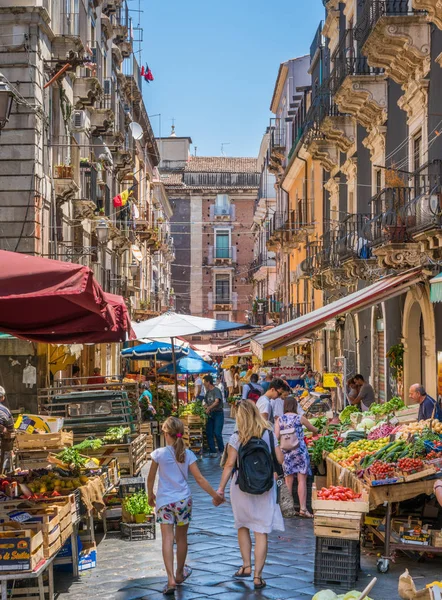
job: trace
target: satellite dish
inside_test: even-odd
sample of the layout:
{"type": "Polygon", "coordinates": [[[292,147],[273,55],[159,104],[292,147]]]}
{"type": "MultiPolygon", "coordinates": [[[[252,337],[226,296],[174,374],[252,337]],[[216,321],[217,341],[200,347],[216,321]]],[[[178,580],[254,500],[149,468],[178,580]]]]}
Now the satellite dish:
{"type": "Polygon", "coordinates": [[[135,122],[131,122],[129,125],[132,135],[135,140],[139,140],[143,137],[144,133],[142,128],[139,124],[135,122]]]}

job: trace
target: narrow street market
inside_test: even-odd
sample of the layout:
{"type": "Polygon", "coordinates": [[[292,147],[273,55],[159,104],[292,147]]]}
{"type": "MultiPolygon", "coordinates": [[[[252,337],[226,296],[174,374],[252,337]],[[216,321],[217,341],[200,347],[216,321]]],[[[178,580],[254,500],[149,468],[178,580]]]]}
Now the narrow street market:
{"type": "Polygon", "coordinates": [[[442,110],[442,0],[317,0],[311,3],[283,2],[276,7],[259,0],[250,3],[146,2],[139,0],[0,0],[0,600],[125,600],[169,598],[180,600],[442,600],[442,110]]]}

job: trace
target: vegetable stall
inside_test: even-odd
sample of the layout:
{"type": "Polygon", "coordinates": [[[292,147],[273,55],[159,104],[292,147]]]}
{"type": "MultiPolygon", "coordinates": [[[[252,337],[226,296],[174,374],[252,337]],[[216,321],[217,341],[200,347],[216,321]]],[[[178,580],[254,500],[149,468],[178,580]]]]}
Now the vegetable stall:
{"type": "MultiPolygon", "coordinates": [[[[320,472],[323,468],[327,475],[317,479],[312,493],[317,551],[316,561],[320,565],[322,548],[320,540],[331,540],[335,544],[355,544],[353,560],[358,561],[356,547],[361,538],[367,543],[383,545],[382,555],[378,560],[377,566],[380,573],[386,573],[396,551],[428,552],[434,554],[442,553],[441,511],[432,497],[434,481],[442,476],[442,423],[436,420],[417,421],[417,407],[406,407],[400,398],[394,398],[384,404],[373,404],[368,412],[361,413],[356,406],[347,406],[338,417],[328,418],[324,415],[309,420],[320,430],[318,435],[307,434],[306,439],[312,462],[320,472]]],[[[335,564],[327,576],[328,582],[352,587],[357,573],[356,563],[351,561],[340,577],[339,565],[335,564]]],[[[318,576],[315,581],[318,585],[327,583],[318,576]]],[[[347,558],[353,554],[348,549],[347,558]]]]}

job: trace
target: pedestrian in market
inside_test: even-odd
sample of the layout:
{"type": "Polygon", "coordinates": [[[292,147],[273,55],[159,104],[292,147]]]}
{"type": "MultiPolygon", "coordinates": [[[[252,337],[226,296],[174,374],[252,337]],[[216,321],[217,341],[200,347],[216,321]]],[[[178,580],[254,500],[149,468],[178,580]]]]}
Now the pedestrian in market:
{"type": "Polygon", "coordinates": [[[255,373],[253,373],[250,378],[250,381],[243,386],[242,391],[242,400],[250,399],[254,399],[256,402],[264,393],[262,386],[258,382],[258,375],[255,373]]]}
{"type": "Polygon", "coordinates": [[[222,433],[224,422],[223,398],[220,389],[214,385],[213,377],[210,375],[205,375],[203,379],[203,383],[206,391],[203,403],[207,417],[206,428],[206,432],[209,448],[209,457],[217,457],[217,453],[215,445],[215,440],[218,447],[218,451],[222,454],[224,451],[224,445],[222,433]]]}
{"type": "Polygon", "coordinates": [[[197,458],[191,450],[185,448],[183,439],[184,429],[183,423],[175,417],[169,417],[164,423],[162,428],[167,446],[154,450],[151,454],[152,460],[147,482],[149,504],[156,507],[156,518],[161,527],[163,559],[167,574],[168,580],[163,589],[163,595],[174,595],[177,586],[183,583],[191,574],[193,570],[185,564],[187,555],[188,544],[187,539],[188,529],[192,516],[192,500],[191,493],[188,483],[189,470],[199,486],[213,498],[213,502],[216,507],[225,500],[216,493],[209,483],[202,475],[196,463],[197,458]],[[158,490],[156,496],[153,491],[157,470],[159,474],[158,490]],[[174,539],[177,546],[177,567],[174,573],[174,539]]]}
{"type": "Polygon", "coordinates": [[[0,440],[0,468],[2,473],[12,469],[12,458],[11,454],[13,449],[14,440],[15,436],[14,421],[12,414],[8,407],[5,405],[6,399],[6,390],[0,385],[0,432],[1,436],[0,440]],[[4,468],[8,464],[8,469],[4,468]]]}
{"type": "Polygon", "coordinates": [[[442,409],[436,400],[429,396],[422,384],[414,384],[410,386],[409,393],[409,398],[415,403],[419,404],[418,421],[431,419],[432,418],[442,421],[442,409]]]}
{"type": "Polygon", "coordinates": [[[353,403],[355,405],[359,405],[363,412],[368,411],[370,407],[375,401],[375,396],[373,387],[369,383],[365,381],[364,377],[360,374],[356,374],[353,379],[356,385],[360,387],[358,395],[355,399],[353,403]]]}
{"type": "Polygon", "coordinates": [[[273,378],[271,374],[272,373],[267,373],[264,378],[261,382],[260,384],[263,389],[263,393],[265,393],[268,389],[271,382],[273,378]]]}
{"type": "Polygon", "coordinates": [[[290,437],[290,441],[282,449],[284,459],[283,466],[286,484],[291,497],[293,488],[294,478],[297,477],[298,487],[298,495],[300,506],[299,516],[303,518],[312,518],[313,515],[307,510],[307,477],[312,474],[307,446],[304,439],[303,426],[316,435],[319,431],[303,416],[297,415],[298,402],[294,396],[288,396],[284,401],[284,415],[279,418],[275,424],[275,434],[279,441],[282,436],[290,437]]]}
{"type": "Polygon", "coordinates": [[[224,372],[224,380],[228,390],[228,395],[229,397],[233,396],[234,382],[234,373],[235,367],[232,365],[229,369],[225,369],[224,372]]]}
{"type": "Polygon", "coordinates": [[[271,402],[273,418],[275,422],[279,417],[283,416],[284,412],[284,400],[288,397],[291,392],[290,388],[288,385],[281,390],[280,389],[279,395],[276,399],[272,399],[271,402]]]}
{"type": "Polygon", "coordinates": [[[256,404],[259,411],[265,420],[272,422],[273,420],[272,400],[276,400],[280,395],[281,391],[285,389],[286,385],[284,381],[280,379],[274,379],[270,384],[268,389],[259,399],[256,404]]]}
{"type": "Polygon", "coordinates": [[[284,524],[281,511],[277,499],[276,480],[272,477],[273,484],[271,488],[261,493],[250,494],[241,490],[238,480],[240,475],[237,465],[246,445],[257,439],[264,441],[268,450],[268,460],[272,461],[270,467],[271,471],[276,470],[276,463],[282,464],[283,456],[275,436],[271,429],[270,425],[262,416],[253,402],[249,401],[243,401],[239,403],[236,420],[237,430],[229,439],[227,460],[225,465],[217,492],[220,496],[224,496],[226,486],[231,475],[230,495],[235,527],[238,532],[238,541],[242,558],[242,566],[235,572],[234,577],[250,577],[252,572],[252,562],[251,558],[252,544],[250,532],[254,533],[255,542],[254,557],[254,588],[258,590],[266,587],[266,582],[261,578],[267,555],[268,534],[274,530],[284,531],[284,524]]]}

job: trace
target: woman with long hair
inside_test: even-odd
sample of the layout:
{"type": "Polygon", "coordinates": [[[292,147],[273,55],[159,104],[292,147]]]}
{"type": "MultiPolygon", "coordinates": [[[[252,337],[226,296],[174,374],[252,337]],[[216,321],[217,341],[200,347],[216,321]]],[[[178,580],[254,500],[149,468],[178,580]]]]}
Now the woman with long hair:
{"type": "Polygon", "coordinates": [[[306,444],[304,438],[303,426],[313,433],[319,432],[305,417],[297,415],[298,402],[294,396],[288,396],[284,401],[284,415],[279,418],[275,425],[275,435],[279,440],[284,431],[289,432],[293,432],[297,439],[298,445],[292,449],[281,450],[284,458],[283,465],[285,481],[291,496],[295,474],[297,476],[298,488],[298,494],[300,505],[299,517],[308,518],[313,518],[307,507],[307,477],[312,474],[310,465],[310,461],[306,444]]]}
{"type": "MultiPolygon", "coordinates": [[[[238,531],[238,540],[243,563],[236,573],[234,577],[250,577],[252,572],[251,559],[252,545],[250,531],[254,532],[255,541],[254,562],[254,589],[263,589],[267,583],[261,578],[267,554],[267,541],[268,533],[275,529],[284,531],[284,524],[280,508],[277,499],[276,481],[272,482],[274,487],[260,494],[250,494],[241,490],[238,484],[238,472],[236,468],[239,450],[254,438],[263,439],[269,450],[269,456],[272,457],[272,438],[274,449],[274,456],[280,465],[283,461],[283,456],[270,425],[261,415],[255,404],[251,401],[245,400],[239,404],[236,418],[237,430],[229,439],[228,455],[217,492],[222,498],[229,479],[234,471],[230,487],[230,498],[234,517],[235,527],[238,531]]],[[[272,464],[272,468],[277,465],[272,464]]]]}
{"type": "Polygon", "coordinates": [[[184,429],[183,422],[174,417],[169,417],[164,423],[162,427],[166,443],[165,447],[154,450],[151,454],[151,465],[147,481],[149,504],[156,507],[157,522],[160,523],[162,536],[162,550],[168,581],[163,590],[164,595],[174,595],[177,586],[183,583],[191,573],[191,569],[185,565],[187,554],[187,535],[192,513],[192,500],[191,493],[188,483],[188,475],[189,471],[194,477],[198,485],[213,498],[213,503],[217,506],[223,502],[223,498],[219,496],[202,475],[196,463],[197,458],[193,452],[185,448],[183,439],[184,429]],[[173,550],[174,538],[177,546],[177,568],[174,574],[174,555],[173,550]],[[154,494],[154,484],[157,471],[159,472],[158,493],[154,494]]]}

